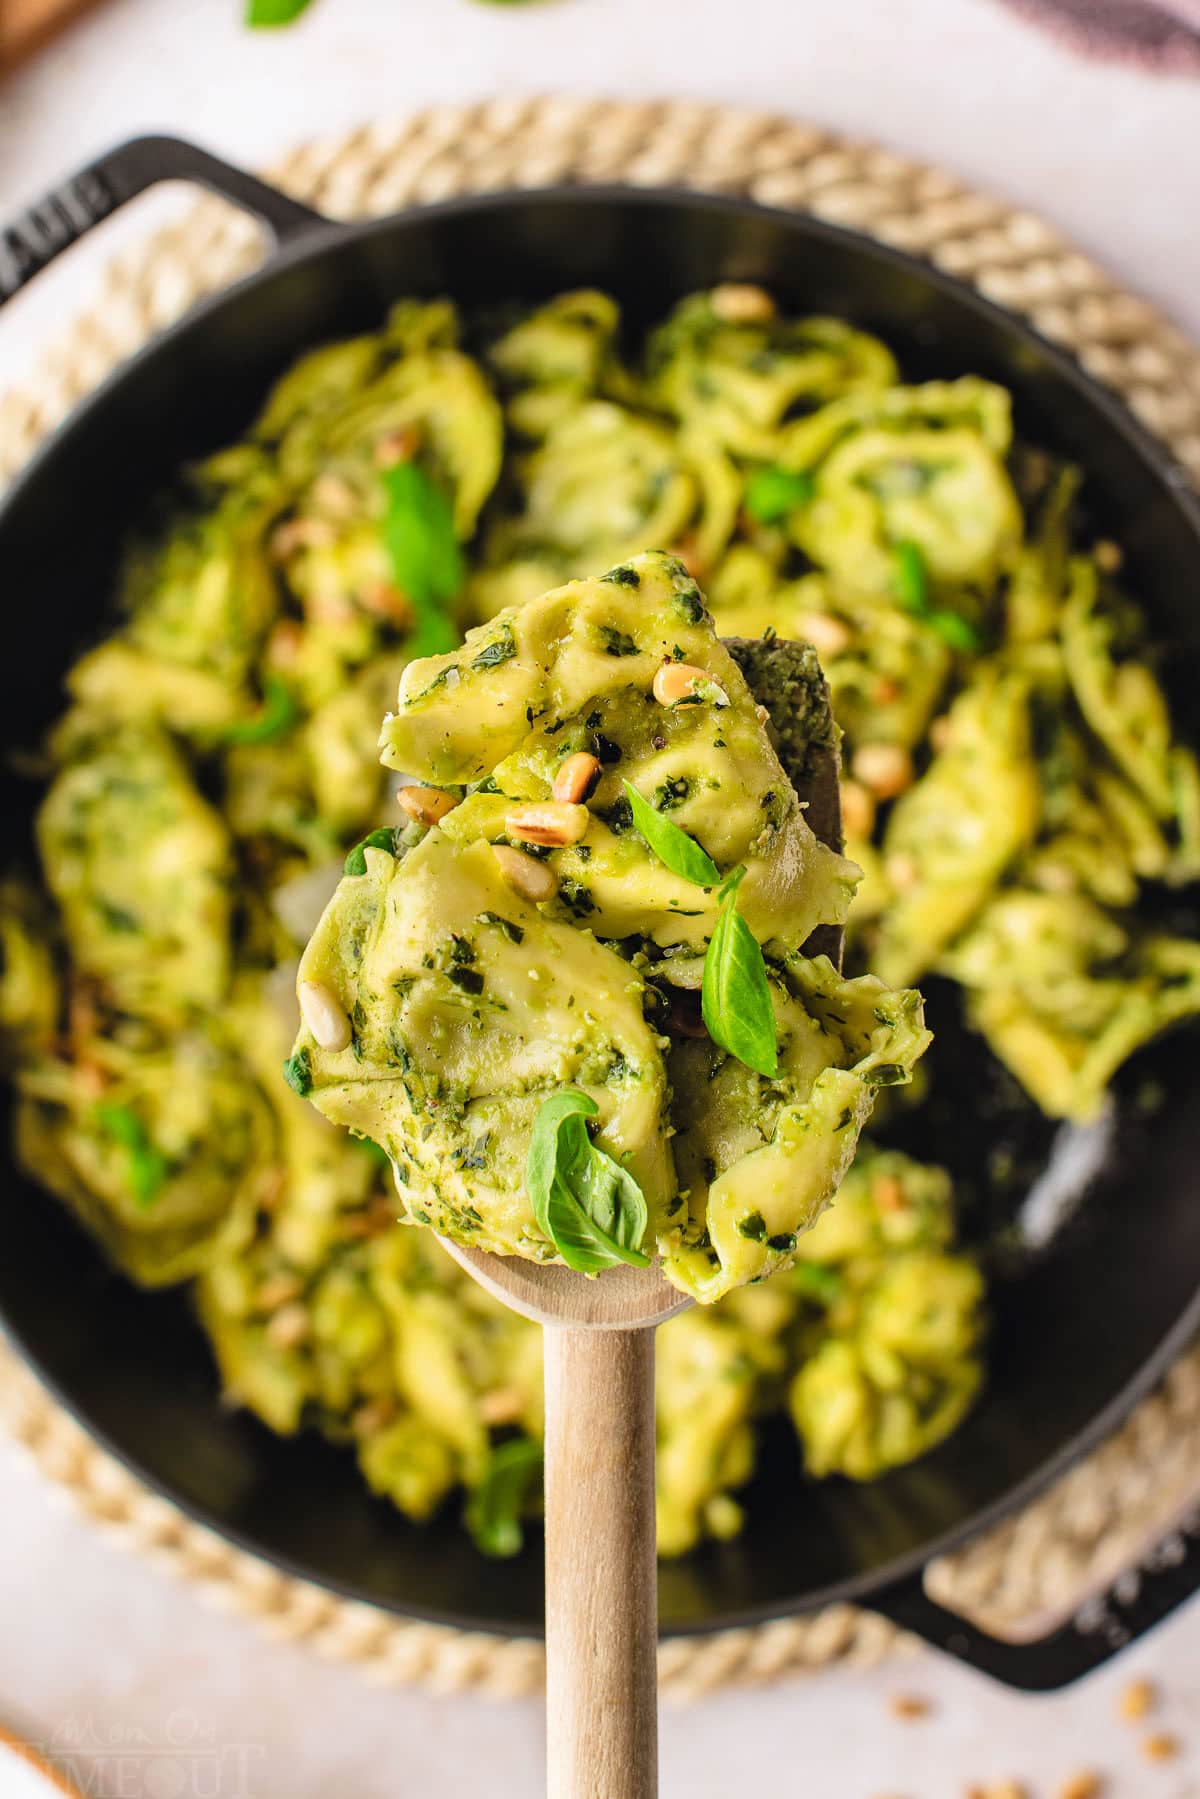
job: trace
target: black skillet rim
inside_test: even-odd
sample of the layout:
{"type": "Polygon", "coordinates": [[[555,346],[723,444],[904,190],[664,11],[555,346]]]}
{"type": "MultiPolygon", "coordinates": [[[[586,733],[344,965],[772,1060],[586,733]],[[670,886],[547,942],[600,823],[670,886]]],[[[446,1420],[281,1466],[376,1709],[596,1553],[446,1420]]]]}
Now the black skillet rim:
{"type": "MultiPolygon", "coordinates": [[[[52,462],[61,442],[119,385],[221,309],[273,275],[341,246],[386,233],[409,220],[494,212],[536,204],[665,206],[693,212],[721,212],[769,221],[797,238],[835,244],[880,266],[898,268],[996,326],[1049,363],[1099,417],[1105,428],[1123,439],[1181,515],[1200,549],[1200,499],[1179,459],[1135,418],[1124,401],[1089,375],[1075,359],[1023,319],[918,256],[806,213],[766,206],[745,197],[709,194],[674,188],[644,188],[607,184],[506,190],[462,196],[380,217],[344,223],[314,214],[311,229],[301,228],[250,274],[207,295],[108,374],[35,451],[0,501],[0,542],[7,512],[52,462]]],[[[865,1603],[1019,1510],[1114,1430],[1165,1373],[1200,1329],[1200,1287],[1141,1368],[1083,1428],[1021,1481],[948,1531],[893,1561],[824,1587],[703,1620],[675,1622],[665,1627],[664,1636],[694,1636],[753,1625],[837,1603],[865,1603]]],[[[315,1572],[254,1540],[153,1474],[78,1409],[1,1312],[0,1332],[83,1431],[141,1483],[237,1549],[292,1578],[401,1617],[507,1638],[541,1636],[539,1627],[524,1624],[517,1633],[510,1622],[388,1600],[368,1590],[315,1572]]]]}

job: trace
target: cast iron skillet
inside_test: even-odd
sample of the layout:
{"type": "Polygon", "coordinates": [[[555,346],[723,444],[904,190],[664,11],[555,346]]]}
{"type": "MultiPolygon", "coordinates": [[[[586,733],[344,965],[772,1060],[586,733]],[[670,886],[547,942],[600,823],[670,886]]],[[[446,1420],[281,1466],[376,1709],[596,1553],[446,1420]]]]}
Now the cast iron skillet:
{"type": "MultiPolygon", "coordinates": [[[[618,293],[634,329],[688,291],[725,278],[763,280],[794,308],[838,314],[877,330],[899,350],[908,375],[991,374],[1014,390],[1022,435],[1084,463],[1094,519],[1126,549],[1132,579],[1170,653],[1167,675],[1180,716],[1195,725],[1200,657],[1200,507],[1181,474],[1113,399],[1023,325],[922,264],[830,226],[723,198],[617,189],[488,195],[349,226],[335,225],[186,143],[148,137],[108,154],[0,235],[0,299],[134,193],[169,177],[203,182],[260,217],[277,252],[257,274],[201,305],[109,379],[44,448],[0,509],[0,544],[10,649],[0,665],[0,748],[30,744],[59,708],[62,670],[100,626],[119,539],[179,463],[238,434],[283,366],[320,340],[374,327],[398,294],[450,294],[469,306],[595,284],[618,293]]],[[[1194,1182],[1200,1076],[1195,1037],[1146,1052],[1119,1085],[1113,1129],[1084,1146],[1097,1166],[1081,1207],[1019,1276],[996,1281],[990,1386],[972,1418],[943,1448],[874,1485],[803,1485],[787,1428],[768,1432],[743,1537],[663,1568],[661,1596],[665,1632],[707,1631],[849,1598],[870,1604],[1014,1686],[1060,1686],[1096,1665],[1200,1585],[1200,1550],[1142,1581],[1136,1600],[1091,1607],[1092,1623],[1020,1645],[995,1642],[928,1601],[920,1580],[924,1563],[1019,1505],[1096,1442],[1157,1379],[1200,1323],[1200,1214],[1194,1182]],[[1142,1101],[1152,1078],[1167,1100],[1148,1120],[1142,1101]]],[[[0,1315],[13,1340],[88,1429],[153,1485],[238,1544],[332,1588],[410,1614],[482,1631],[537,1633],[543,1612],[538,1545],[511,1563],[481,1560],[452,1516],[419,1530],[367,1494],[348,1456],[311,1438],[289,1442],[220,1407],[206,1345],[178,1296],[142,1294],[112,1274],[59,1206],[7,1164],[0,1244],[0,1315]]],[[[938,1102],[909,1125],[909,1147],[952,1165],[976,1226],[989,1226],[1021,1200],[1063,1141],[1014,1096],[979,1046],[958,1031],[955,996],[931,985],[938,1102]],[[1018,1172],[1007,1198],[989,1181],[988,1151],[1004,1144],[1018,1172]]],[[[0,785],[5,839],[27,842],[34,792],[8,775],[0,785]]]]}

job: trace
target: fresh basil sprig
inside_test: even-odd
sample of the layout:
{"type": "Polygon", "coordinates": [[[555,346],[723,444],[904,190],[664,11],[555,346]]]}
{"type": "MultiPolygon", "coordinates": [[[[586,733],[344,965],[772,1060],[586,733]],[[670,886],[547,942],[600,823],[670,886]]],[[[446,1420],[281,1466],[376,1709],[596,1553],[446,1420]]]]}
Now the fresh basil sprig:
{"type": "Polygon", "coordinates": [[[463,587],[465,568],[448,500],[418,463],[404,460],[384,470],[385,509],[382,530],[395,584],[414,609],[415,624],[406,647],[413,658],[439,654],[457,647],[458,634],[447,608],[463,587]]]}
{"type": "Polygon", "coordinates": [[[142,1121],[130,1107],[118,1104],[103,1103],[96,1106],[94,1114],[96,1123],[105,1136],[125,1152],[127,1180],[135,1204],[139,1210],[149,1210],[169,1176],[170,1166],[166,1157],[152,1142],[142,1121]]]}
{"type": "Polygon", "coordinates": [[[541,1446],[529,1438],[514,1438],[494,1447],[490,1452],[480,1484],[469,1494],[464,1510],[464,1523],[477,1546],[484,1554],[498,1558],[509,1558],[518,1554],[523,1545],[523,1517],[541,1477],[543,1458],[541,1446]]]}
{"type": "Polygon", "coordinates": [[[722,903],[704,961],[702,988],[702,1017],[712,1040],[755,1072],[770,1079],[778,1074],[778,1055],[773,1006],[761,947],[736,905],[737,892],[747,870],[743,866],[734,871],[722,890],[722,903]]]}
{"type": "Polygon", "coordinates": [[[937,608],[932,604],[925,561],[919,546],[910,540],[902,540],[894,546],[894,586],[903,609],[928,624],[951,648],[965,652],[978,651],[982,646],[982,638],[975,626],[958,612],[947,608],[937,608]]]}
{"type": "Polygon", "coordinates": [[[646,1268],[650,1259],[639,1249],[649,1221],[645,1195],[632,1175],[590,1141],[585,1121],[599,1111],[590,1095],[567,1088],[544,1101],[533,1124],[526,1170],[527,1189],[538,1225],[554,1244],[568,1268],[591,1275],[620,1263],[646,1268]]]}
{"type": "Polygon", "coordinates": [[[746,483],[743,498],[744,509],[758,522],[766,524],[778,523],[797,507],[808,503],[813,498],[814,484],[811,474],[805,471],[794,471],[766,464],[750,475],[746,483]]]}
{"type": "Polygon", "coordinates": [[[245,718],[233,721],[220,731],[220,741],[227,745],[254,745],[274,741],[287,733],[302,718],[301,709],[289,686],[277,675],[267,674],[263,683],[263,702],[258,711],[245,718]]]}
{"type": "Polygon", "coordinates": [[[719,869],[698,843],[669,818],[652,807],[626,779],[624,785],[635,826],[652,850],[671,871],[703,888],[719,887],[720,907],[717,923],[705,953],[702,989],[702,1014],[711,1039],[756,1072],[773,1079],[779,1071],[773,1006],[761,947],[736,905],[737,891],[747,871],[742,864],[723,881],[719,869]]]}
{"type": "Polygon", "coordinates": [[[396,833],[393,827],[382,827],[370,833],[351,849],[344,862],[343,871],[345,875],[355,877],[364,875],[367,871],[365,852],[367,848],[383,849],[394,855],[396,833]]]}
{"type": "Polygon", "coordinates": [[[626,779],[623,784],[635,827],[653,851],[669,870],[696,885],[708,888],[720,886],[722,879],[720,870],[699,844],[668,817],[654,808],[626,779]]]}
{"type": "Polygon", "coordinates": [[[270,28],[290,24],[311,5],[311,0],[247,0],[245,17],[248,26],[258,28],[270,28]]]}

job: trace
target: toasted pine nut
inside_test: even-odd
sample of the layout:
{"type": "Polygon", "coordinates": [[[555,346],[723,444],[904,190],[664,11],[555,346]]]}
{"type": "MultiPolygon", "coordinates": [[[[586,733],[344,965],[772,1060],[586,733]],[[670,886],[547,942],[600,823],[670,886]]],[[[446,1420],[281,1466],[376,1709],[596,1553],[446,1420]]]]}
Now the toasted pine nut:
{"type": "Polygon", "coordinates": [[[579,803],[585,801],[595,785],[601,773],[601,765],[597,757],[587,752],[578,752],[568,756],[557,772],[553,782],[552,793],[555,802],[579,803]]]}
{"type": "Polygon", "coordinates": [[[590,817],[586,807],[579,804],[553,801],[543,803],[533,802],[513,807],[505,816],[505,831],[510,837],[542,846],[559,847],[579,842],[587,831],[590,817]]]}
{"type": "Polygon", "coordinates": [[[893,1696],[890,1702],[890,1710],[895,1717],[906,1720],[916,1720],[928,1716],[931,1710],[931,1703],[921,1695],[902,1694],[893,1696]]]}
{"type": "Polygon", "coordinates": [[[327,471],[318,476],[313,484],[312,498],[324,512],[338,518],[350,517],[358,510],[359,504],[353,488],[341,477],[327,471]]]}
{"type": "Polygon", "coordinates": [[[845,650],[852,640],[852,630],[843,620],[829,613],[814,611],[798,614],[793,621],[794,633],[797,638],[810,644],[820,656],[835,656],[845,650]]]}
{"type": "Polygon", "coordinates": [[[374,460],[377,467],[387,468],[412,459],[419,445],[419,435],[415,427],[409,426],[399,428],[387,433],[378,440],[374,448],[374,460]]]}
{"type": "Polygon", "coordinates": [[[266,1335],[271,1344],[278,1349],[296,1348],[310,1335],[311,1321],[307,1307],[297,1302],[285,1306],[275,1312],[266,1325],[266,1335]]]}
{"type": "Polygon", "coordinates": [[[765,725],[770,722],[770,713],[767,707],[759,703],[756,707],[756,717],[759,723],[765,725]]]}
{"type": "Polygon", "coordinates": [[[1151,1682],[1143,1679],[1130,1682],[1123,1690],[1119,1699],[1119,1716],[1126,1721],[1136,1721],[1148,1715],[1154,1708],[1157,1698],[1156,1690],[1151,1682]]]}
{"type": "Polygon", "coordinates": [[[411,624],[413,617],[412,606],[405,596],[395,587],[387,583],[377,583],[359,592],[357,597],[362,608],[369,613],[401,626],[411,624]]]}
{"type": "Polygon", "coordinates": [[[906,749],[894,744],[877,743],[863,745],[855,752],[851,765],[854,776],[880,800],[895,798],[911,786],[914,776],[911,756],[906,749]]]}
{"type": "Polygon", "coordinates": [[[724,323],[734,324],[753,323],[770,323],[776,315],[775,301],[764,289],[754,284],[727,282],[714,287],[710,296],[713,312],[724,323]]]}
{"type": "Polygon", "coordinates": [[[518,1390],[512,1387],[498,1387],[480,1395],[478,1403],[479,1416],[486,1425],[495,1426],[514,1423],[519,1420],[523,1408],[521,1396],[518,1390]]]}
{"type": "Polygon", "coordinates": [[[1101,1777],[1094,1770],[1079,1770],[1063,1782],[1058,1789],[1055,1799],[1101,1799],[1103,1784],[1101,1777]]]}
{"type": "Polygon", "coordinates": [[[879,1211],[892,1213],[907,1211],[902,1183],[895,1175],[883,1175],[878,1177],[871,1183],[871,1195],[879,1211]]]}
{"type": "Polygon", "coordinates": [[[953,737],[953,725],[949,714],[943,714],[933,720],[929,727],[929,738],[931,746],[936,753],[940,753],[949,747],[953,737]]]}
{"type": "Polygon", "coordinates": [[[435,825],[460,803],[453,794],[439,788],[411,785],[399,788],[396,797],[400,806],[413,821],[431,827],[435,825]]]}
{"type": "Polygon", "coordinates": [[[336,540],[336,531],[331,522],[317,517],[308,516],[293,518],[282,523],[272,532],[269,545],[272,556],[278,560],[287,560],[296,550],[314,548],[327,547],[336,540]]]}
{"type": "Polygon", "coordinates": [[[320,1047],[331,1052],[340,1052],[349,1046],[352,1033],[349,1019],[331,989],[322,983],[301,981],[297,990],[300,1009],[305,1023],[320,1047]]]}
{"type": "Polygon", "coordinates": [[[544,902],[554,897],[558,890],[559,882],[554,870],[539,860],[509,846],[496,844],[493,848],[503,878],[515,892],[535,904],[544,902]]]}
{"type": "Polygon", "coordinates": [[[296,1274],[281,1270],[267,1277],[261,1282],[254,1295],[254,1303],[257,1309],[266,1312],[275,1312],[281,1307],[299,1298],[303,1291],[303,1282],[296,1274]]]}
{"type": "Polygon", "coordinates": [[[285,619],[278,622],[272,630],[266,646],[267,660],[277,668],[286,669],[294,667],[303,647],[303,630],[299,622],[293,619],[285,619]]]}
{"type": "Polygon", "coordinates": [[[705,684],[712,690],[715,703],[719,706],[728,705],[729,701],[722,688],[702,668],[684,663],[669,661],[662,664],[654,676],[652,691],[655,699],[664,706],[672,706],[695,697],[698,687],[705,684]]]}
{"type": "Polygon", "coordinates": [[[885,873],[892,886],[898,891],[904,891],[916,884],[919,877],[919,867],[914,857],[904,852],[897,852],[888,858],[885,864],[885,873]]]}
{"type": "Polygon", "coordinates": [[[847,779],[841,784],[840,795],[843,827],[847,836],[857,840],[869,839],[874,827],[876,811],[876,802],[873,795],[858,781],[847,779]]]}
{"type": "Polygon", "coordinates": [[[1114,573],[1120,569],[1123,563],[1123,553],[1119,545],[1111,540],[1099,540],[1093,547],[1093,558],[1098,568],[1104,573],[1114,573]]]}
{"type": "Polygon", "coordinates": [[[1173,1759],[1180,1753],[1179,1739],[1169,1733],[1159,1732],[1146,1737],[1141,1744],[1141,1750],[1146,1759],[1155,1762],[1161,1762],[1173,1759]]]}
{"type": "Polygon", "coordinates": [[[396,1413],[396,1404],[391,1398],[381,1396],[364,1403],[355,1410],[351,1421],[354,1434],[360,1438],[372,1435],[383,1429],[394,1420],[396,1413]]]}

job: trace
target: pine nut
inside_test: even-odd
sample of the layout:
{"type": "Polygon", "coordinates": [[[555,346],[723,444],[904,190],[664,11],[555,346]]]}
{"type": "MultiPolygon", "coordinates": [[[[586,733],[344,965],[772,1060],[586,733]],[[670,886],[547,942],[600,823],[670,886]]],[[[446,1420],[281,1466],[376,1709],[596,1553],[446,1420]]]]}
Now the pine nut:
{"type": "Polygon", "coordinates": [[[355,1410],[352,1419],[352,1428],[356,1437],[361,1438],[370,1436],[384,1429],[396,1418],[396,1403],[390,1398],[381,1396],[364,1403],[355,1410]]]}
{"type": "Polygon", "coordinates": [[[296,1274],[285,1271],[280,1271],[267,1277],[261,1282],[254,1295],[254,1304],[257,1309],[264,1312],[275,1312],[281,1307],[299,1298],[303,1291],[303,1282],[296,1274]]]}
{"type": "Polygon", "coordinates": [[[507,845],[493,845],[493,852],[498,862],[503,879],[515,892],[535,904],[550,900],[557,893],[559,884],[555,872],[546,864],[507,845]]]}
{"type": "Polygon", "coordinates": [[[407,426],[388,432],[377,441],[374,450],[374,460],[378,468],[385,469],[410,460],[415,455],[419,442],[419,436],[415,427],[407,426]]]}
{"type": "Polygon", "coordinates": [[[279,561],[287,560],[296,550],[327,547],[336,541],[336,531],[332,523],[325,519],[309,516],[293,518],[282,523],[272,532],[269,545],[272,556],[279,561]]]}
{"type": "Polygon", "coordinates": [[[1155,1762],[1162,1762],[1173,1759],[1180,1753],[1180,1744],[1178,1738],[1169,1733],[1159,1732],[1146,1737],[1141,1744],[1141,1750],[1146,1759],[1155,1762]]]}
{"type": "Polygon", "coordinates": [[[387,583],[377,583],[359,592],[357,597],[362,608],[367,612],[402,627],[411,624],[413,617],[411,604],[398,589],[387,583]]]}
{"type": "Polygon", "coordinates": [[[586,752],[577,752],[566,759],[559,769],[554,779],[552,791],[554,802],[579,803],[585,801],[595,785],[601,773],[601,764],[595,756],[586,752]]]}
{"type": "Polygon", "coordinates": [[[1141,1679],[1129,1683],[1122,1691],[1119,1701],[1119,1715],[1123,1720],[1132,1721],[1142,1719],[1151,1712],[1156,1702],[1157,1694],[1153,1685],[1149,1680],[1141,1679]]]}
{"type": "Polygon", "coordinates": [[[921,1695],[901,1694],[893,1697],[890,1702],[890,1710],[895,1717],[906,1720],[917,1720],[928,1716],[932,1708],[930,1702],[921,1695]]]}
{"type": "Polygon", "coordinates": [[[523,1408],[521,1393],[515,1387],[498,1387],[479,1395],[478,1410],[482,1421],[490,1426],[497,1426],[515,1423],[519,1421],[523,1408]]]}
{"type": "Polygon", "coordinates": [[[908,751],[898,745],[879,743],[864,745],[855,752],[851,765],[854,776],[880,800],[894,799],[912,785],[914,777],[912,760],[908,751]]]}
{"type": "Polygon", "coordinates": [[[505,816],[505,834],[518,840],[549,847],[559,847],[579,842],[588,830],[590,816],[585,806],[560,802],[534,803],[513,807],[505,816]]]}
{"type": "Polygon", "coordinates": [[[763,725],[769,724],[770,720],[770,713],[767,707],[759,703],[756,707],[756,717],[759,723],[763,725]]]}
{"type": "Polygon", "coordinates": [[[313,482],[312,499],[322,511],[337,518],[352,517],[359,509],[359,503],[354,490],[342,477],[325,471],[313,482]]]}
{"type": "Polygon", "coordinates": [[[885,873],[890,883],[897,891],[902,892],[912,887],[917,883],[920,873],[919,865],[913,856],[905,852],[897,852],[890,856],[885,863],[885,873]]]}
{"type": "Polygon", "coordinates": [[[695,697],[699,688],[708,687],[717,706],[727,706],[729,702],[724,690],[701,668],[681,662],[664,662],[655,674],[652,686],[653,697],[661,704],[669,707],[695,697]]]}
{"type": "Polygon", "coordinates": [[[720,284],[712,290],[710,298],[713,312],[721,322],[729,324],[769,323],[776,317],[776,307],[773,299],[764,289],[754,284],[729,282],[720,284]]]}
{"type": "Polygon", "coordinates": [[[853,634],[849,626],[842,620],[828,613],[815,611],[798,614],[793,621],[795,635],[799,640],[809,643],[817,652],[819,656],[835,656],[843,652],[851,643],[853,634]]]}
{"type": "Polygon", "coordinates": [[[1104,1789],[1102,1778],[1094,1770],[1079,1770],[1060,1785],[1055,1799],[1100,1799],[1104,1789]]]}
{"type": "Polygon", "coordinates": [[[300,1303],[293,1303],[283,1307],[273,1315],[266,1325],[266,1335],[273,1347],[280,1349],[296,1348],[308,1338],[312,1325],[307,1307],[300,1303]]]}
{"type": "Polygon", "coordinates": [[[842,820],[845,832],[848,837],[859,840],[869,839],[873,831],[876,812],[876,802],[873,795],[858,781],[847,779],[841,785],[840,793],[842,820]]]}
{"type": "Polygon", "coordinates": [[[299,622],[293,619],[283,619],[272,630],[266,646],[266,658],[275,668],[288,669],[295,667],[303,646],[303,630],[299,622]]]}
{"type": "Polygon", "coordinates": [[[877,1176],[871,1187],[871,1196],[878,1209],[882,1212],[894,1213],[907,1211],[908,1207],[905,1198],[902,1184],[896,1176],[890,1175],[877,1176]]]}
{"type": "Polygon", "coordinates": [[[949,747],[953,738],[953,724],[949,714],[943,714],[933,720],[929,727],[929,734],[930,745],[936,753],[941,753],[949,747]]]}
{"type": "Polygon", "coordinates": [[[304,981],[299,983],[297,992],[301,1012],[305,1023],[320,1047],[331,1052],[341,1052],[350,1045],[352,1033],[349,1019],[331,989],[321,983],[304,981]]]}
{"type": "Polygon", "coordinates": [[[396,797],[400,806],[414,822],[430,827],[435,825],[460,803],[453,794],[439,788],[410,785],[398,789],[396,797]]]}

